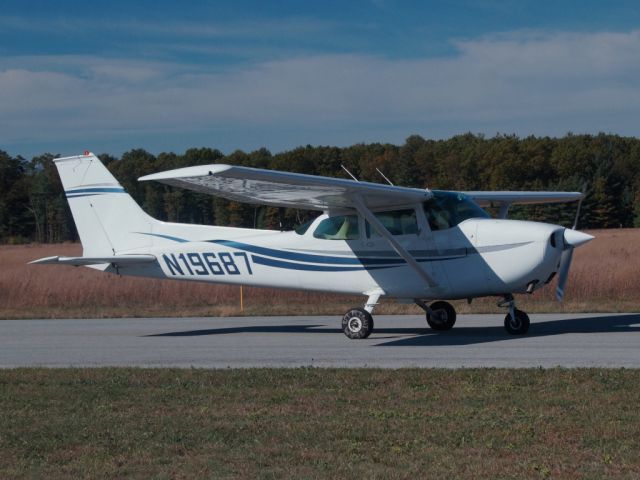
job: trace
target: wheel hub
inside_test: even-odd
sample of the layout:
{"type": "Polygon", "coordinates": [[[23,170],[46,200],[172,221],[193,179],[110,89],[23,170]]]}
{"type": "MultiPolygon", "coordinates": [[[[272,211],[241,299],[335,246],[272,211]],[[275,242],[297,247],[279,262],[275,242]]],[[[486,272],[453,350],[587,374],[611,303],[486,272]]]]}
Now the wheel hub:
{"type": "Polygon", "coordinates": [[[351,332],[359,332],[362,328],[363,324],[361,319],[357,317],[351,317],[348,322],[348,326],[351,332]]]}
{"type": "Polygon", "coordinates": [[[432,320],[436,322],[437,323],[445,323],[447,319],[447,315],[445,311],[443,310],[435,310],[432,316],[432,320]]]}

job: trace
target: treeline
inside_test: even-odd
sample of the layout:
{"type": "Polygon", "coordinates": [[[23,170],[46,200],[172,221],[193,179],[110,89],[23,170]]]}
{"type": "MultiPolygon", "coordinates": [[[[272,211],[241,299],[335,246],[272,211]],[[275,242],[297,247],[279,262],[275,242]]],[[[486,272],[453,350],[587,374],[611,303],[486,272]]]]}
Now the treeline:
{"type": "MultiPolygon", "coordinates": [[[[581,209],[579,228],[640,227],[640,139],[613,135],[568,135],[562,138],[536,137],[520,138],[503,134],[490,138],[466,133],[446,140],[427,140],[417,135],[411,136],[400,146],[388,144],[359,144],[344,148],[307,146],[274,155],[264,148],[247,154],[239,150],[226,156],[214,148],[188,149],[184,154],[162,153],[156,156],[142,149],[129,150],[119,159],[107,154],[98,155],[118,180],[151,216],[167,221],[265,228],[290,228],[306,220],[312,213],[239,204],[214,197],[174,188],[154,182],[137,182],[138,177],[159,171],[201,164],[223,163],[345,178],[342,164],[361,180],[383,182],[376,169],[380,169],[394,184],[423,188],[459,190],[586,190],[588,194],[581,209]]],[[[0,151],[0,242],[59,242],[78,238],[51,153],[28,160],[0,151]]],[[[509,218],[524,218],[570,225],[576,212],[576,204],[512,208],[509,218]]]]}

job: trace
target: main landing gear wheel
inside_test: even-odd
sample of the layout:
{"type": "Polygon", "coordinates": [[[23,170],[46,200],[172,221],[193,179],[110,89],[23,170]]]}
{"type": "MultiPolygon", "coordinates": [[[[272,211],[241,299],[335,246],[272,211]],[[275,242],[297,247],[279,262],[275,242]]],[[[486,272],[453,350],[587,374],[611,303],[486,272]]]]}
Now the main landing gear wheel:
{"type": "Polygon", "coordinates": [[[529,328],[530,324],[530,319],[526,313],[518,309],[514,309],[514,313],[513,317],[509,312],[505,317],[504,326],[508,333],[514,335],[522,335],[526,334],[529,328]]]}
{"type": "Polygon", "coordinates": [[[437,301],[430,305],[426,315],[426,319],[428,324],[433,330],[442,331],[450,330],[454,325],[456,321],[456,312],[454,308],[450,303],[442,301],[437,301]]]}
{"type": "Polygon", "coordinates": [[[355,308],[348,311],[344,316],[342,320],[342,328],[345,335],[351,339],[365,339],[371,334],[374,325],[372,315],[362,308],[355,308]]]}

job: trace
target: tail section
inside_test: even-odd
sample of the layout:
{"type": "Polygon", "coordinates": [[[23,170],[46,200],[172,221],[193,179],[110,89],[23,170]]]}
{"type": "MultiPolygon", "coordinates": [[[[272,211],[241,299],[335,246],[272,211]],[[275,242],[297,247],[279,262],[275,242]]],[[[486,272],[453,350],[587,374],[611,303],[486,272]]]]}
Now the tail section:
{"type": "Polygon", "coordinates": [[[113,255],[123,252],[135,251],[152,245],[150,233],[156,220],[146,214],[95,155],[87,152],[85,155],[54,159],[55,164],[58,170],[83,247],[84,256],[95,257],[113,255]]]}

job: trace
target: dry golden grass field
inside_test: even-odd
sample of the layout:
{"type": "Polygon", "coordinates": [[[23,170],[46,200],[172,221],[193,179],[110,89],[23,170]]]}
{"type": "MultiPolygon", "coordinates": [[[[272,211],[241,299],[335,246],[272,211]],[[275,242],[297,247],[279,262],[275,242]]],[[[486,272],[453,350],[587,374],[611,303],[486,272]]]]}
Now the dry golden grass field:
{"type": "MultiPolygon", "coordinates": [[[[361,304],[363,298],[318,293],[252,288],[244,288],[244,311],[240,310],[240,288],[232,286],[121,277],[102,273],[83,267],[27,265],[30,260],[52,255],[81,255],[81,247],[77,244],[0,246],[0,318],[120,317],[125,316],[205,316],[303,314],[342,314],[349,307],[361,304]]],[[[574,312],[583,311],[619,312],[640,311],[640,228],[590,231],[597,238],[575,252],[564,305],[558,305],[554,299],[555,283],[531,296],[518,296],[519,306],[529,312],[556,311],[574,312]]],[[[496,312],[495,299],[482,299],[467,307],[466,302],[455,302],[459,312],[496,312]]],[[[386,301],[376,309],[376,313],[422,313],[418,307],[386,301]]]]}

